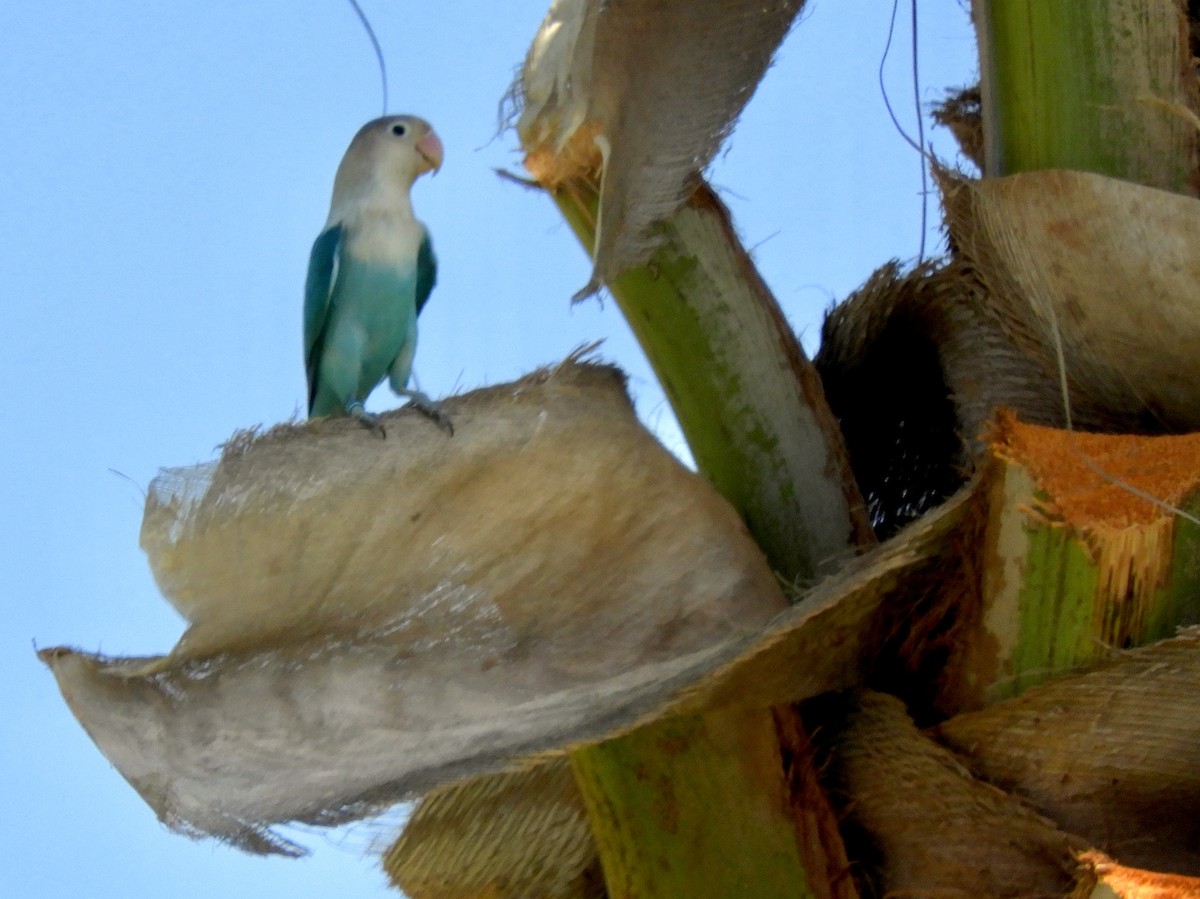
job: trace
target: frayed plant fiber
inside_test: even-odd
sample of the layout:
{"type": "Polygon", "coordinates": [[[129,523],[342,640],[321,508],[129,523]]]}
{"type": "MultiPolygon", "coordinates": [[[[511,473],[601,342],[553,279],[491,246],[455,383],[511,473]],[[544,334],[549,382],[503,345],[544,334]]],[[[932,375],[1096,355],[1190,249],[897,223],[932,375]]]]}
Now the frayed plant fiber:
{"type": "Polygon", "coordinates": [[[816,701],[804,714],[828,760],[824,779],[835,805],[843,804],[843,830],[849,853],[864,865],[858,872],[866,883],[865,896],[998,897],[1063,896],[1073,883],[1073,851],[1088,848],[998,789],[975,780],[953,753],[930,740],[915,727],[899,699],[865,691],[816,701]]]}
{"type": "Polygon", "coordinates": [[[315,421],[233,441],[215,466],[165,473],[151,485],[141,537],[159,585],[190,625],[168,657],[122,660],[63,649],[43,651],[70,706],[102,751],[169,825],[186,832],[211,834],[256,851],[290,848],[269,835],[269,826],[285,821],[320,822],[355,817],[459,777],[503,769],[523,755],[565,747],[628,726],[693,678],[695,666],[757,630],[788,605],[778,584],[738,517],[704,480],[680,466],[637,422],[618,371],[604,366],[568,363],[517,381],[444,401],[457,429],[452,438],[412,411],[386,414],[386,441],[351,420],[315,421]]]}
{"type": "Polygon", "coordinates": [[[1131,651],[1114,653],[1108,662],[1086,673],[1062,677],[981,711],[960,715],[936,728],[937,737],[962,754],[977,775],[1028,800],[1038,810],[1128,865],[1181,874],[1200,875],[1200,674],[1200,630],[1192,628],[1176,638],[1131,651]]]}
{"type": "Polygon", "coordinates": [[[1148,435],[1200,432],[1200,353],[1200,295],[1194,289],[1200,278],[1200,200],[1095,174],[1053,170],[971,181],[938,168],[951,254],[942,265],[923,264],[908,272],[889,262],[825,319],[817,364],[833,411],[842,422],[853,467],[881,536],[886,536],[958,488],[987,449],[982,436],[998,407],[1007,407],[1028,423],[1087,431],[1148,435]]]}
{"type": "Polygon", "coordinates": [[[972,182],[938,172],[954,259],[983,288],[985,313],[1024,357],[1026,368],[1046,385],[1038,402],[1006,395],[1004,371],[977,380],[987,399],[978,413],[963,416],[964,431],[973,438],[996,405],[1008,405],[1026,421],[1060,427],[1067,425],[1064,407],[1067,398],[1075,427],[1121,433],[1181,433],[1200,430],[1200,356],[1192,349],[1200,343],[1200,298],[1194,286],[1200,281],[1200,200],[1096,174],[1046,170],[972,182]],[[1069,396],[1064,399],[1060,383],[1060,350],[1069,396]]]}
{"type": "MultiPolygon", "coordinates": [[[[384,861],[394,880],[417,899],[485,895],[510,896],[577,895],[576,890],[590,891],[595,854],[581,799],[569,776],[565,757],[558,755],[536,758],[528,768],[478,777],[434,790],[420,805],[409,826],[384,861]]],[[[662,713],[687,715],[737,704],[768,707],[856,684],[863,675],[861,659],[871,651],[871,622],[891,596],[909,590],[935,560],[940,547],[961,525],[973,495],[965,490],[937,511],[809,592],[757,634],[696,670],[693,684],[681,690],[662,713]]],[[[826,822],[808,805],[800,815],[815,841],[826,822]]],[[[848,880],[838,886],[843,871],[828,871],[836,895],[852,895],[848,880]]],[[[785,753],[788,765],[809,765],[808,757],[793,745],[785,753]]],[[[808,776],[792,771],[797,784],[808,776]]]]}
{"type": "Polygon", "coordinates": [[[513,94],[523,109],[517,126],[531,173],[547,187],[602,168],[600,212],[592,278],[580,295],[592,293],[626,270],[646,261],[656,245],[655,224],[666,219],[684,203],[695,180],[716,154],[769,65],[772,56],[803,4],[802,0],[700,4],[654,0],[555,0],[532,44],[513,94]]]}
{"type": "Polygon", "coordinates": [[[452,899],[487,896],[497,899],[601,899],[605,894],[599,860],[588,820],[569,762],[565,757],[547,760],[522,770],[490,775],[438,788],[423,799],[398,840],[384,856],[384,867],[393,883],[414,899],[452,899]]]}
{"type": "MultiPolygon", "coordinates": [[[[963,517],[968,490],[811,590],[790,607],[743,524],[708,484],[679,465],[637,423],[617,371],[572,363],[507,384],[443,401],[457,428],[452,439],[415,411],[388,414],[386,441],[349,420],[288,426],[234,440],[219,460],[182,477],[173,471],[150,492],[143,538],[161,582],[192,623],[170,656],[116,660],[63,647],[42,652],[72,710],[101,750],[169,826],[193,836],[213,835],[252,851],[301,851],[270,830],[285,821],[325,824],[357,818],[468,777],[460,802],[492,803],[497,788],[482,775],[502,776],[670,714],[688,715],[735,704],[765,708],[859,683],[874,616],[888,596],[933,558],[963,517]]],[[[535,790],[509,802],[509,821],[546,816],[535,790]]]]}

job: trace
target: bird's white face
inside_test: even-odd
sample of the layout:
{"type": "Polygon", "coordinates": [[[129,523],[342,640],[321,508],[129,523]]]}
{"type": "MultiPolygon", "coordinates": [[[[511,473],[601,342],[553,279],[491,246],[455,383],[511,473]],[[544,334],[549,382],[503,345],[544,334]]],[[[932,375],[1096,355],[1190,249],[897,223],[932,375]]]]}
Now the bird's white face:
{"type": "Polygon", "coordinates": [[[411,116],[399,116],[385,119],[383,123],[386,133],[391,139],[387,141],[389,148],[396,146],[416,155],[419,159],[417,175],[430,171],[435,172],[440,169],[443,157],[443,147],[439,136],[427,122],[419,118],[411,116]]]}
{"type": "Polygon", "coordinates": [[[360,149],[370,161],[372,168],[383,167],[392,176],[411,182],[422,174],[440,169],[443,157],[443,147],[439,137],[428,122],[416,116],[402,115],[375,119],[360,130],[347,153],[347,160],[360,149]]]}
{"type": "Polygon", "coordinates": [[[380,200],[392,194],[406,193],[419,175],[440,169],[444,153],[441,140],[428,122],[416,116],[400,115],[376,119],[361,127],[348,148],[337,173],[334,189],[334,206],[359,200],[381,191],[380,200]]]}

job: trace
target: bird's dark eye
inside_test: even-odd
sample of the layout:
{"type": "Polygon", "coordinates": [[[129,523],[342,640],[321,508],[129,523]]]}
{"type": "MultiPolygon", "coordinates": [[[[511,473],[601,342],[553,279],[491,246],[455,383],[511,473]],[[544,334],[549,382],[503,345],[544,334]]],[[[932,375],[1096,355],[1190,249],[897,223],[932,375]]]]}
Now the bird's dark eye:
{"type": "Polygon", "coordinates": [[[405,125],[401,124],[394,124],[391,129],[393,134],[399,136],[404,136],[407,130],[405,125]]]}

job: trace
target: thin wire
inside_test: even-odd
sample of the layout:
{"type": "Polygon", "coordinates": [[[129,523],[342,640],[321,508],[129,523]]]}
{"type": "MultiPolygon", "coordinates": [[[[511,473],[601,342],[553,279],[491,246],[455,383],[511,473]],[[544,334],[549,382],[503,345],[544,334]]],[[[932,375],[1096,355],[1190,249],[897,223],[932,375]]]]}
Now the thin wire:
{"type": "Polygon", "coordinates": [[[911,147],[919,153],[921,167],[922,201],[919,259],[924,260],[928,217],[928,197],[927,174],[925,164],[929,154],[925,147],[924,132],[920,106],[920,93],[918,73],[917,13],[916,0],[911,0],[912,30],[912,56],[913,78],[918,127],[919,143],[911,138],[899,121],[889,99],[884,79],[885,66],[893,40],[896,17],[900,0],[893,0],[893,4],[885,46],[878,70],[878,81],[886,109],[896,130],[911,147]]]}
{"type": "Polygon", "coordinates": [[[912,77],[914,93],[914,107],[916,115],[920,151],[922,212],[919,260],[923,261],[925,257],[928,213],[928,191],[927,168],[925,162],[925,139],[923,119],[920,100],[920,93],[918,39],[918,23],[917,0],[911,0],[912,56],[912,77]]]}
{"type": "MultiPolygon", "coordinates": [[[[1082,451],[1072,445],[1072,449],[1088,468],[1103,479],[1107,480],[1119,488],[1167,512],[1200,526],[1200,517],[1164,501],[1103,469],[1082,451]]],[[[1071,430],[1070,434],[1077,433],[1071,430]]]]}
{"type": "Polygon", "coordinates": [[[885,65],[889,55],[894,33],[896,15],[898,10],[899,0],[894,0],[884,51],[879,64],[877,76],[886,109],[896,130],[912,148],[923,155],[923,148],[910,137],[899,121],[890,102],[884,80],[885,65]]]}
{"type": "Polygon", "coordinates": [[[372,26],[357,0],[348,0],[364,28],[372,44],[380,70],[383,104],[383,115],[387,114],[389,105],[388,96],[388,81],[384,56],[379,42],[372,26]]]}

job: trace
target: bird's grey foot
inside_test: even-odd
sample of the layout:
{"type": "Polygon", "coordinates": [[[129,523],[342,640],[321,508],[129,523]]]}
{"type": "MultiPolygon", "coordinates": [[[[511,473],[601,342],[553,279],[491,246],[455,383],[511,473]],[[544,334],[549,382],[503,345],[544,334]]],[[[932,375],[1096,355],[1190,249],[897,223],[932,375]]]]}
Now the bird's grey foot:
{"type": "Polygon", "coordinates": [[[409,399],[409,405],[434,421],[439,427],[447,432],[449,436],[453,436],[454,428],[451,420],[447,414],[443,412],[439,405],[419,390],[405,389],[399,393],[409,399]]]}
{"type": "Polygon", "coordinates": [[[380,420],[379,416],[366,411],[361,402],[353,402],[347,405],[346,410],[348,415],[358,421],[366,427],[377,433],[382,439],[386,439],[386,429],[380,420]]]}

